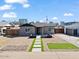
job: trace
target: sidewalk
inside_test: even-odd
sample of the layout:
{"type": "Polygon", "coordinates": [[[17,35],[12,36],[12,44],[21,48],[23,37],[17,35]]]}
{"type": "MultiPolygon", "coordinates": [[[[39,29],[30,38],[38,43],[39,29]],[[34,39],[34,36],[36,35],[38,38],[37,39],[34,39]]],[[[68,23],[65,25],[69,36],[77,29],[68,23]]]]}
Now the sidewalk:
{"type": "Polygon", "coordinates": [[[42,52],[38,53],[32,52],[0,52],[0,59],[79,59],[79,52],[42,52]]]}

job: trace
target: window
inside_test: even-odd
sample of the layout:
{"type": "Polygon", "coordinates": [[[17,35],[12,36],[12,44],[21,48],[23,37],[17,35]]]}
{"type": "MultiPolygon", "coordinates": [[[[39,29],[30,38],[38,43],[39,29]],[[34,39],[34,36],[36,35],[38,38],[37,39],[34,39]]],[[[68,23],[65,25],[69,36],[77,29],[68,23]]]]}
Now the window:
{"type": "Polygon", "coordinates": [[[27,32],[31,30],[28,28],[25,29],[26,33],[27,32]]]}
{"type": "Polygon", "coordinates": [[[48,31],[51,31],[51,28],[49,28],[48,31]]]}
{"type": "Polygon", "coordinates": [[[7,32],[5,31],[7,30],[3,29],[3,33],[7,32]]]}
{"type": "Polygon", "coordinates": [[[29,27],[28,30],[29,31],[30,31],[29,27]]]}

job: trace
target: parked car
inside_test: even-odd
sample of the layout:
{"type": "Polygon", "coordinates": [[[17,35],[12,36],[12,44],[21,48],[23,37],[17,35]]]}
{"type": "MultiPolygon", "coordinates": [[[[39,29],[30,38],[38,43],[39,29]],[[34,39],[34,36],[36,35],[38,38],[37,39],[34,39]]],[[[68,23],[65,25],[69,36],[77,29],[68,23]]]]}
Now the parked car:
{"type": "Polygon", "coordinates": [[[48,34],[44,35],[42,35],[42,38],[52,38],[52,35],[48,34]]]}
{"type": "Polygon", "coordinates": [[[36,35],[32,34],[28,37],[31,38],[36,38],[36,35]]]}

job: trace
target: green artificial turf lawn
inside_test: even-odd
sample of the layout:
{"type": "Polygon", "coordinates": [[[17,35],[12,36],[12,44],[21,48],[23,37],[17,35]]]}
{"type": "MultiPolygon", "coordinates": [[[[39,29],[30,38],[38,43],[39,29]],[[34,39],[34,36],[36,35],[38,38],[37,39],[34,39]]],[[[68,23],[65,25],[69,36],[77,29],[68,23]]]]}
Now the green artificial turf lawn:
{"type": "Polygon", "coordinates": [[[51,49],[77,49],[79,48],[73,45],[74,44],[66,43],[48,43],[48,48],[51,49]]]}

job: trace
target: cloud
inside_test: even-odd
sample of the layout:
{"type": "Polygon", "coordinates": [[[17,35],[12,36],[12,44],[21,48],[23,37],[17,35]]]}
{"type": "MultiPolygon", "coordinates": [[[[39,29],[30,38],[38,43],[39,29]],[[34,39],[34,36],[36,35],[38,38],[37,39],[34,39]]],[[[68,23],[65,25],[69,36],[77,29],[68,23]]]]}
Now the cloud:
{"type": "Polygon", "coordinates": [[[29,8],[30,6],[30,4],[24,4],[23,7],[25,8],[29,8]]]}
{"type": "Polygon", "coordinates": [[[12,6],[7,4],[7,5],[0,6],[0,10],[8,10],[12,9],[12,6]]]}
{"type": "Polygon", "coordinates": [[[2,17],[5,18],[16,18],[17,17],[16,13],[12,12],[8,12],[10,13],[4,13],[2,17]]]}
{"type": "Polygon", "coordinates": [[[64,16],[75,16],[71,13],[65,13],[64,16]]]}
{"type": "Polygon", "coordinates": [[[58,17],[54,17],[51,19],[56,20],[58,19],[58,17]]]}
{"type": "Polygon", "coordinates": [[[59,23],[59,18],[58,17],[54,17],[50,19],[50,21],[55,23],[59,23]]]}
{"type": "Polygon", "coordinates": [[[5,0],[5,3],[12,4],[17,3],[21,4],[24,8],[26,8],[30,7],[30,3],[29,5],[28,0],[5,0]]]}
{"type": "Polygon", "coordinates": [[[6,3],[18,3],[23,4],[28,3],[28,0],[5,0],[6,3]]]}

